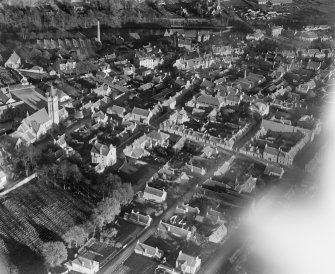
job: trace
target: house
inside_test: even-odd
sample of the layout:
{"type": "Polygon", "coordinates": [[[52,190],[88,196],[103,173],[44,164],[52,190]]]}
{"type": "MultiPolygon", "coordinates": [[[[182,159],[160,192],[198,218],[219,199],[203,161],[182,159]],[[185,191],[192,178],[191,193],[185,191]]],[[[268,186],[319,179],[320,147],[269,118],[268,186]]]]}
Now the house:
{"type": "Polygon", "coordinates": [[[91,152],[92,163],[94,163],[98,164],[99,168],[103,169],[108,166],[111,166],[115,164],[117,160],[116,153],[116,147],[113,145],[108,146],[98,142],[98,140],[95,140],[95,142],[92,147],[91,152]]]}
{"type": "Polygon", "coordinates": [[[57,69],[59,69],[59,71],[64,72],[68,71],[73,70],[76,68],[76,61],[72,59],[64,60],[66,59],[62,59],[58,61],[58,65],[57,69]]]}
{"type": "Polygon", "coordinates": [[[275,165],[271,165],[267,164],[264,172],[265,175],[274,176],[281,178],[282,178],[283,174],[284,174],[284,169],[282,167],[275,165]]]}
{"type": "Polygon", "coordinates": [[[4,188],[7,183],[7,178],[6,174],[2,171],[0,169],[0,190],[4,188]]]}
{"type": "Polygon", "coordinates": [[[180,48],[184,48],[188,50],[191,50],[192,48],[192,39],[188,38],[186,38],[178,37],[178,47],[180,48]]]}
{"type": "MultiPolygon", "coordinates": [[[[128,220],[140,225],[144,226],[146,228],[150,226],[152,221],[152,219],[149,215],[145,215],[138,213],[140,212],[134,212],[136,211],[132,210],[130,215],[127,213],[128,220]]],[[[126,214],[125,215],[126,217],[126,214]]]]}
{"type": "Polygon", "coordinates": [[[176,210],[175,208],[175,213],[178,214],[184,214],[182,215],[189,214],[196,214],[196,215],[200,214],[200,211],[198,207],[193,207],[188,204],[180,204],[182,205],[177,205],[176,210]]]}
{"type": "Polygon", "coordinates": [[[155,65],[154,67],[154,58],[150,56],[138,57],[137,55],[135,58],[136,65],[137,63],[139,67],[143,67],[151,69],[154,69],[155,65]]]}
{"type": "Polygon", "coordinates": [[[180,251],[178,257],[176,261],[176,268],[177,268],[181,270],[183,274],[195,274],[200,268],[201,264],[201,260],[198,256],[196,257],[189,255],[180,251]]]}
{"type": "Polygon", "coordinates": [[[156,202],[157,203],[161,203],[165,201],[167,197],[167,193],[164,189],[162,190],[148,186],[148,183],[145,188],[143,194],[143,199],[156,202]]]}
{"type": "Polygon", "coordinates": [[[161,231],[167,232],[179,238],[186,239],[184,240],[189,240],[191,236],[191,232],[189,229],[185,229],[181,227],[176,226],[169,223],[166,223],[161,220],[159,224],[157,229],[161,231]]]}
{"type": "Polygon", "coordinates": [[[130,32],[132,33],[129,33],[130,38],[134,39],[135,40],[140,40],[141,38],[139,34],[135,32],[130,32]]]}
{"type": "Polygon", "coordinates": [[[73,154],[74,153],[74,149],[72,147],[68,146],[68,145],[65,138],[65,134],[64,134],[60,136],[56,139],[54,139],[54,144],[58,145],[59,147],[63,149],[64,152],[65,150],[65,154],[67,157],[73,154]]]}
{"type": "Polygon", "coordinates": [[[239,95],[238,92],[231,92],[227,95],[226,100],[226,105],[234,106],[238,106],[240,104],[242,97],[242,95],[239,95]]]}
{"type": "Polygon", "coordinates": [[[138,240],[134,250],[135,253],[138,254],[151,258],[161,259],[163,257],[164,253],[164,252],[156,247],[152,247],[143,243],[142,243],[138,240]]]}
{"type": "Polygon", "coordinates": [[[107,111],[107,113],[113,115],[113,114],[119,116],[117,117],[123,118],[125,114],[126,110],[125,108],[115,105],[112,105],[114,106],[108,108],[107,111]]]}
{"type": "Polygon", "coordinates": [[[124,155],[131,158],[135,159],[139,159],[150,155],[150,152],[145,149],[141,147],[131,146],[127,146],[123,151],[124,155]]]}
{"type": "Polygon", "coordinates": [[[281,35],[283,28],[284,27],[278,26],[273,26],[271,29],[271,34],[273,37],[277,37],[281,35]]]}
{"type": "Polygon", "coordinates": [[[151,89],[152,87],[153,89],[154,84],[150,82],[148,83],[146,83],[140,86],[139,89],[139,90],[143,91],[147,91],[151,89]]]}
{"type": "Polygon", "coordinates": [[[21,65],[21,59],[19,55],[14,51],[13,52],[7,61],[6,60],[5,67],[6,67],[14,69],[18,69],[21,65]]]}
{"type": "Polygon", "coordinates": [[[318,71],[321,67],[321,62],[318,62],[312,61],[311,60],[307,63],[306,68],[307,69],[315,71],[318,71]]]}
{"type": "Polygon", "coordinates": [[[317,33],[316,33],[312,31],[303,31],[300,35],[300,39],[304,41],[311,42],[318,39],[318,37],[317,33]]]}
{"type": "Polygon", "coordinates": [[[106,84],[102,84],[102,85],[94,89],[93,90],[94,93],[98,95],[96,96],[109,96],[111,94],[111,90],[110,86],[106,84]]]}
{"type": "Polygon", "coordinates": [[[214,243],[219,243],[226,237],[227,233],[227,228],[223,222],[222,224],[213,231],[211,235],[208,236],[208,241],[214,243]]]}
{"type": "Polygon", "coordinates": [[[151,131],[148,135],[147,133],[147,137],[151,139],[151,143],[153,147],[157,146],[166,147],[168,146],[169,142],[170,135],[166,133],[162,132],[159,130],[153,130],[155,131],[151,131]]]}
{"type": "Polygon", "coordinates": [[[169,119],[172,122],[178,124],[183,124],[188,121],[190,120],[190,119],[187,112],[183,109],[179,110],[178,112],[178,110],[176,111],[172,114],[171,115],[169,119]]]}
{"type": "Polygon", "coordinates": [[[276,162],[278,161],[278,156],[279,150],[276,148],[271,147],[266,144],[263,152],[263,157],[264,159],[269,161],[276,162]]]}
{"type": "Polygon", "coordinates": [[[139,122],[145,124],[149,125],[150,119],[152,118],[153,114],[150,110],[141,109],[141,108],[134,107],[131,114],[131,119],[139,122]]]}
{"type": "Polygon", "coordinates": [[[69,270],[74,272],[86,274],[96,274],[99,270],[99,262],[80,256],[78,256],[78,257],[71,261],[66,262],[65,265],[69,270]]]}
{"type": "Polygon", "coordinates": [[[108,120],[108,116],[105,114],[100,110],[101,111],[96,112],[92,114],[91,118],[94,122],[95,123],[101,125],[106,125],[108,120]]]}
{"type": "Polygon", "coordinates": [[[198,31],[197,36],[198,43],[199,42],[205,42],[209,40],[210,40],[211,36],[211,32],[209,31],[198,31]]]}
{"type": "Polygon", "coordinates": [[[249,176],[246,181],[242,182],[244,183],[239,183],[235,186],[235,190],[239,193],[246,192],[246,193],[250,193],[254,190],[256,186],[257,178],[253,178],[252,176],[249,176]]]}
{"type": "Polygon", "coordinates": [[[206,107],[217,108],[217,109],[221,108],[224,104],[224,98],[221,96],[216,96],[214,97],[210,95],[203,94],[199,96],[196,101],[197,104],[196,105],[197,108],[202,107],[206,107]]]}

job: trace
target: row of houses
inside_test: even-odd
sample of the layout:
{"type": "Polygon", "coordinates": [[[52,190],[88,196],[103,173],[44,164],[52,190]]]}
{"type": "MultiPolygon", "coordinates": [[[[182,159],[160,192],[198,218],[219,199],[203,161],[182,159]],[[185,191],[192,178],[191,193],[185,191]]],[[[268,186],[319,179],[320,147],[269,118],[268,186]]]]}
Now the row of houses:
{"type": "Polygon", "coordinates": [[[185,126],[181,126],[174,124],[172,124],[168,121],[166,121],[160,125],[160,129],[167,132],[181,136],[193,141],[198,142],[202,142],[211,145],[231,148],[232,147],[234,143],[234,139],[232,138],[228,140],[224,140],[218,137],[215,137],[205,133],[194,131],[190,129],[185,128],[185,126]]]}

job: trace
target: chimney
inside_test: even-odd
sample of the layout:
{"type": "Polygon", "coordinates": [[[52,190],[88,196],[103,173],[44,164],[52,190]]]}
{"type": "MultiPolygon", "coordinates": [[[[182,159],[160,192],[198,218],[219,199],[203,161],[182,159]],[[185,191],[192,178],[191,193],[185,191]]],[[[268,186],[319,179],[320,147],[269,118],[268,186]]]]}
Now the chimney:
{"type": "Polygon", "coordinates": [[[101,42],[100,27],[100,21],[98,21],[97,28],[97,40],[100,44],[101,42]]]}

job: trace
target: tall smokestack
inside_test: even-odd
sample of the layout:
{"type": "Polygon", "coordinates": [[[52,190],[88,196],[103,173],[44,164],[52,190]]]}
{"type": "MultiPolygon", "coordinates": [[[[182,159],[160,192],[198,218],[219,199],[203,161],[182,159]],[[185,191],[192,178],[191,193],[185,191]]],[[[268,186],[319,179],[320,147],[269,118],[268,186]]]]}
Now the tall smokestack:
{"type": "Polygon", "coordinates": [[[97,28],[97,40],[100,44],[101,42],[100,27],[100,21],[98,21],[97,28]]]}

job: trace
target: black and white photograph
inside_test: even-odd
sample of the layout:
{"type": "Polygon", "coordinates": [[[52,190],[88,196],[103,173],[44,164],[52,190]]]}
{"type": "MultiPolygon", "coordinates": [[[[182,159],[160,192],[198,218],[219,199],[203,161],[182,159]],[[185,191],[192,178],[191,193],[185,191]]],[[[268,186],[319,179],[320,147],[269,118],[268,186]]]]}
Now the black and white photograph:
{"type": "Polygon", "coordinates": [[[335,0],[0,0],[0,274],[335,274],[335,0]]]}

